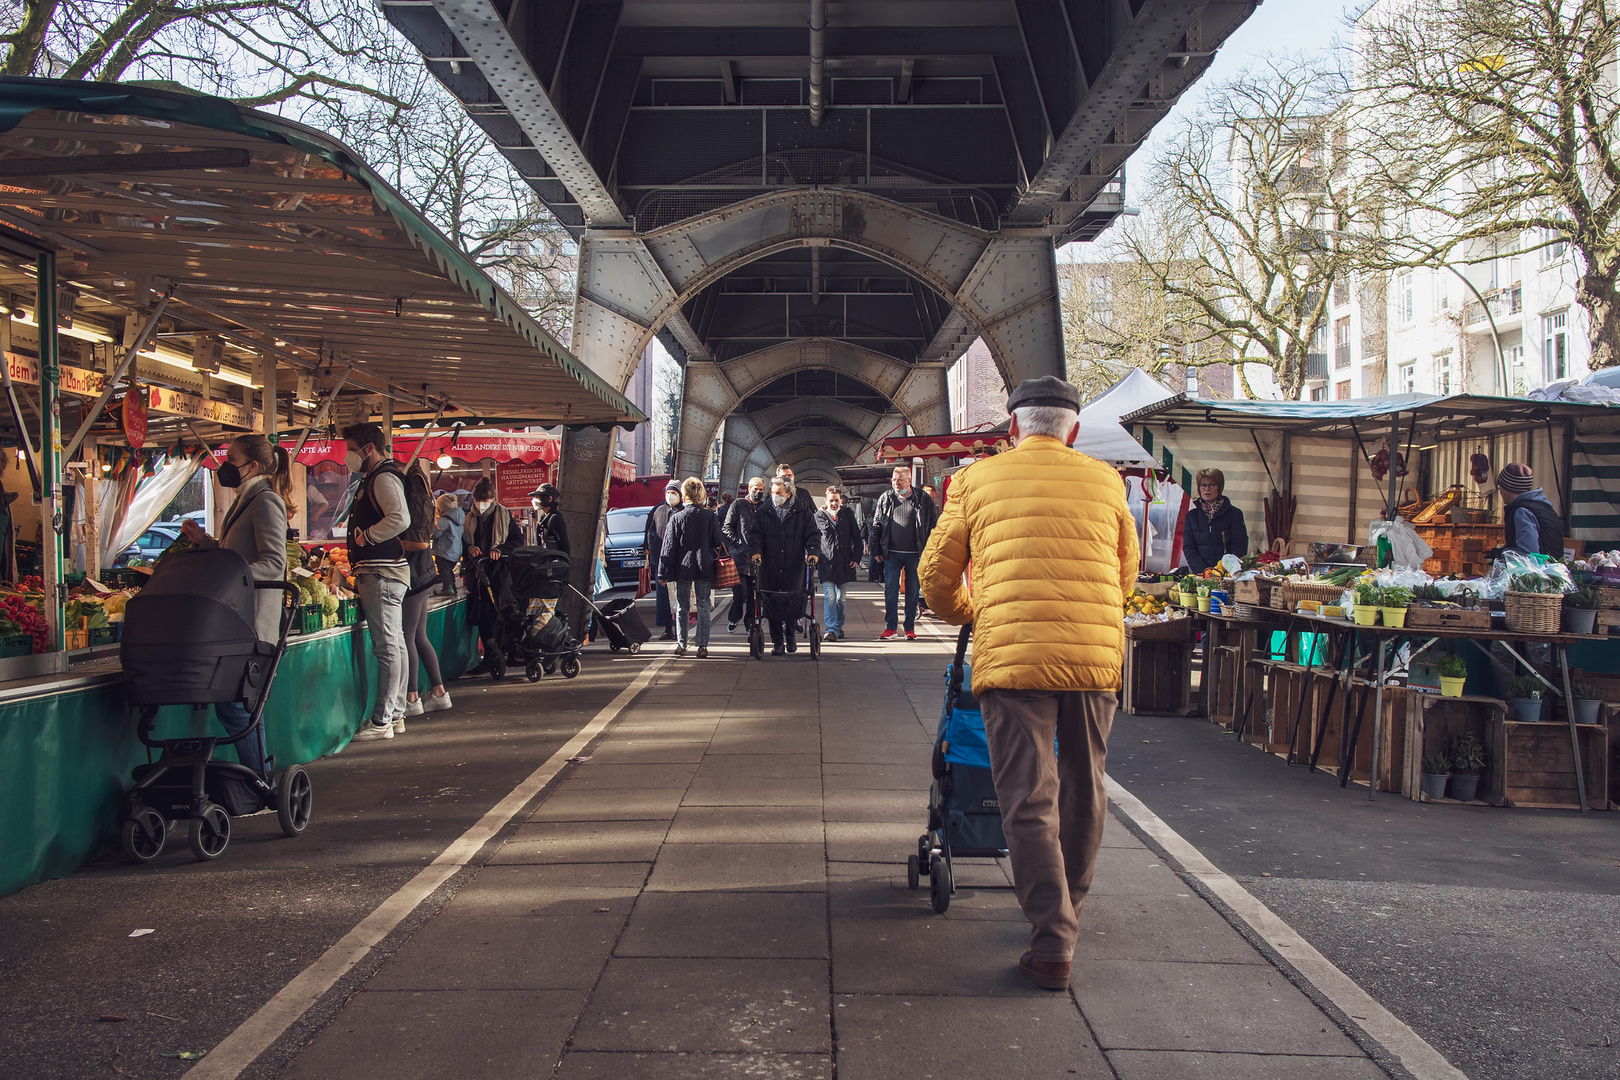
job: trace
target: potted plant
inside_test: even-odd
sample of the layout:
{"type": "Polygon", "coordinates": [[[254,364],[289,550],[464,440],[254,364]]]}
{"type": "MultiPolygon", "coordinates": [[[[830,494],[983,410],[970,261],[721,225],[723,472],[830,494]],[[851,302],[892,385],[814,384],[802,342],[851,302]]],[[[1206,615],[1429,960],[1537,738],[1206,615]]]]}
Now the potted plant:
{"type": "Polygon", "coordinates": [[[1202,613],[1209,613],[1211,608],[1211,584],[1205,580],[1197,585],[1197,610],[1202,613]]]}
{"type": "Polygon", "coordinates": [[[1460,698],[1463,694],[1468,672],[1466,662],[1458,654],[1448,654],[1437,662],[1436,668],[1440,679],[1441,694],[1445,697],[1460,698]]]}
{"type": "Polygon", "coordinates": [[[1357,626],[1371,626],[1376,624],[1379,612],[1379,587],[1370,582],[1359,582],[1354,589],[1355,598],[1354,619],[1357,626]]]}
{"type": "Polygon", "coordinates": [[[1195,577],[1188,575],[1178,580],[1177,584],[1178,600],[1182,607],[1195,608],[1197,604],[1197,595],[1198,583],[1195,577]]]}
{"type": "Polygon", "coordinates": [[[1387,586],[1378,590],[1378,601],[1382,616],[1383,625],[1387,627],[1404,627],[1407,608],[1412,598],[1411,590],[1402,586],[1387,586]]]}
{"type": "Polygon", "coordinates": [[[1451,770],[1450,787],[1451,797],[1463,801],[1472,801],[1476,796],[1480,775],[1485,763],[1483,746],[1472,732],[1465,731],[1453,736],[1451,743],[1450,766],[1451,770]]]}
{"type": "Polygon", "coordinates": [[[1565,595],[1563,615],[1565,632],[1576,634],[1590,634],[1594,632],[1597,612],[1601,605],[1600,594],[1596,588],[1589,586],[1565,595]]]}
{"type": "Polygon", "coordinates": [[[1536,676],[1517,676],[1508,683],[1507,694],[1519,722],[1529,723],[1541,721],[1543,708],[1542,695],[1543,684],[1536,676]]]}
{"type": "Polygon", "coordinates": [[[1431,754],[1423,756],[1421,763],[1421,777],[1420,784],[1423,795],[1431,799],[1440,799],[1444,797],[1448,781],[1450,780],[1450,758],[1444,754],[1431,754]]]}
{"type": "Polygon", "coordinates": [[[1599,708],[1603,700],[1603,692],[1601,688],[1589,683],[1577,682],[1571,687],[1574,698],[1574,713],[1577,724],[1597,724],[1599,708]]]}

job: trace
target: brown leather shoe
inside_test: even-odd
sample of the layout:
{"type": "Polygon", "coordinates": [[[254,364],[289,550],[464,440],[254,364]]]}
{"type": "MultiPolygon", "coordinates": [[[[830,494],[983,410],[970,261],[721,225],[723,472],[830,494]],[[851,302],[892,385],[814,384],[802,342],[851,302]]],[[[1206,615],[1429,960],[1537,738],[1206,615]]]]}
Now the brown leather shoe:
{"type": "Polygon", "coordinates": [[[1052,991],[1062,991],[1069,988],[1071,968],[1070,962],[1054,962],[1033,960],[1032,951],[1026,951],[1021,957],[1018,964],[1021,974],[1036,986],[1042,989],[1052,991]]]}

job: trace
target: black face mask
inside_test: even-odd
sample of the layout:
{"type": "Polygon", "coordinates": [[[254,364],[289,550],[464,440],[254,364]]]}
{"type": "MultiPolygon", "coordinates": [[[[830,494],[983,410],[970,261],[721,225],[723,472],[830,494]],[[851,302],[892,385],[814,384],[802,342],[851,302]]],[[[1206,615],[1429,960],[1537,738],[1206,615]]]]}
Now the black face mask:
{"type": "Polygon", "coordinates": [[[762,502],[764,498],[764,492],[750,492],[748,497],[751,502],[758,503],[762,502]]]}
{"type": "Polygon", "coordinates": [[[216,477],[221,486],[233,489],[238,487],[242,481],[240,469],[233,462],[227,461],[219,466],[216,472],[216,477]]]}

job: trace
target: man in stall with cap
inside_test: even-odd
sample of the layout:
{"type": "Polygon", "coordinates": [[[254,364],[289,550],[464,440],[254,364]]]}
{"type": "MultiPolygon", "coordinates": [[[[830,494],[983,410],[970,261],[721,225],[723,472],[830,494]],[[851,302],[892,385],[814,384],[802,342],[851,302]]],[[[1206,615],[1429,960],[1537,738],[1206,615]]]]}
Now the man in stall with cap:
{"type": "Polygon", "coordinates": [[[953,625],[973,624],[972,682],[985,722],[991,765],[1021,909],[1032,925],[1031,948],[1018,960],[1019,973],[1044,990],[1066,990],[1082,906],[1090,888],[1106,815],[1105,758],[1123,660],[1123,604],[1138,572],[1138,537],[1117,471],[1070,448],[1078,433],[1079,393],[1073,385],[1051,376],[1021,382],[1008,399],[1012,449],[964,467],[952,480],[949,500],[923,552],[919,569],[923,588],[938,615],[953,625]]]}
{"type": "Polygon", "coordinates": [[[1497,478],[1497,487],[1503,501],[1503,518],[1505,529],[1504,548],[1527,554],[1542,554],[1557,559],[1564,558],[1564,523],[1535,481],[1533,471],[1527,464],[1514,462],[1503,467],[1497,478]]]}

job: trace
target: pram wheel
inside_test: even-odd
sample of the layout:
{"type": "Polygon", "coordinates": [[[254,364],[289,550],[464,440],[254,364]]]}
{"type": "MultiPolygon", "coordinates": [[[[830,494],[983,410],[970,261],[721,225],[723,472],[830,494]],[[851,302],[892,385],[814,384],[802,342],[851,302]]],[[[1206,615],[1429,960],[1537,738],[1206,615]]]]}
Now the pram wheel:
{"type": "Polygon", "coordinates": [[[930,861],[930,897],[933,910],[938,914],[944,914],[949,907],[953,885],[949,867],[943,857],[935,855],[930,861]]]}
{"type": "Polygon", "coordinates": [[[230,819],[225,810],[217,804],[211,804],[204,810],[202,816],[191,819],[188,839],[192,853],[199,861],[212,861],[225,851],[230,839],[230,819]]]}
{"type": "Polygon", "coordinates": [[[819,661],[821,650],[821,642],[822,632],[819,622],[811,621],[809,636],[809,650],[813,660],[819,661]]]}
{"type": "Polygon", "coordinates": [[[540,681],[542,674],[540,666],[536,663],[531,662],[526,667],[525,672],[527,679],[531,682],[536,682],[540,681]]]}
{"type": "Polygon", "coordinates": [[[277,819],[284,834],[288,837],[297,837],[305,830],[312,816],[312,783],[306,770],[300,765],[295,764],[280,773],[275,783],[277,819]]]}
{"type": "Polygon", "coordinates": [[[138,864],[145,864],[156,858],[161,853],[167,838],[167,824],[161,815],[149,808],[142,808],[123,822],[120,835],[122,848],[131,862],[138,864]]]}
{"type": "Polygon", "coordinates": [[[566,679],[572,679],[578,676],[581,670],[579,661],[576,657],[570,656],[561,660],[560,671],[566,679]]]}
{"type": "Polygon", "coordinates": [[[920,885],[920,862],[917,855],[909,855],[907,863],[907,875],[908,887],[912,890],[917,890],[920,885]]]}
{"type": "Polygon", "coordinates": [[[507,670],[507,662],[505,656],[497,650],[491,659],[491,665],[489,673],[493,681],[500,681],[505,677],[507,670]]]}
{"type": "Polygon", "coordinates": [[[916,857],[921,875],[928,876],[930,872],[930,862],[932,851],[932,847],[929,836],[925,834],[919,837],[916,857]]]}

